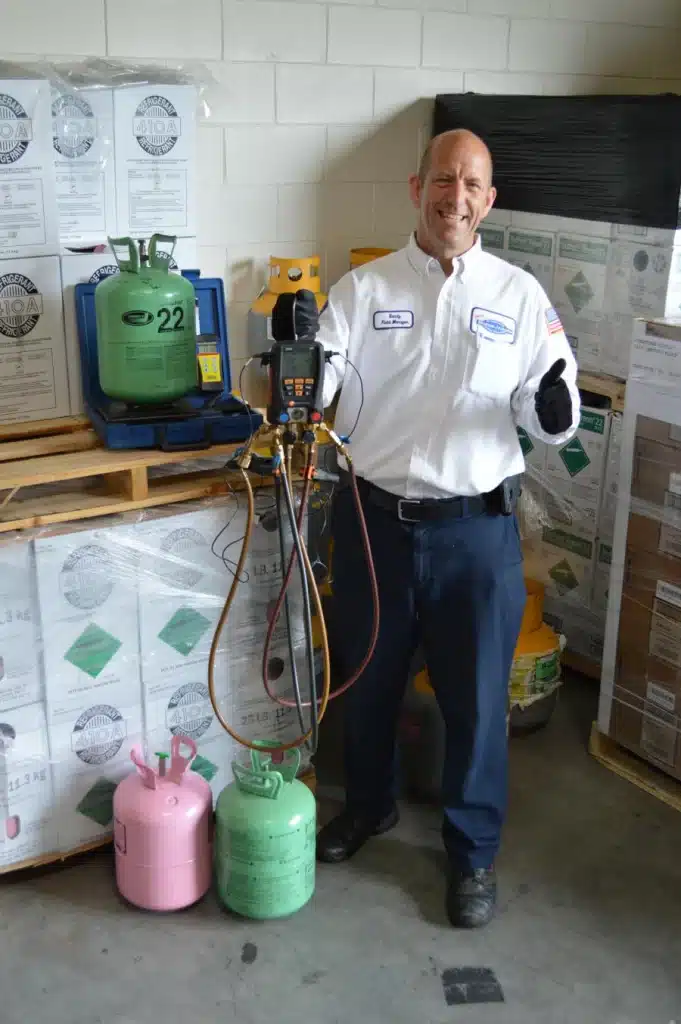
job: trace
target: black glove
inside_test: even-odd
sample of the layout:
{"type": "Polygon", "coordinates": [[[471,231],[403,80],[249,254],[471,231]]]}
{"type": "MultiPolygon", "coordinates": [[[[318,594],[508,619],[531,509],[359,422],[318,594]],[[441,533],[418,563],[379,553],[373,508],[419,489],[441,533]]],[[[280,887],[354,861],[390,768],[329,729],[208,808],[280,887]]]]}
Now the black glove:
{"type": "Polygon", "coordinates": [[[565,382],[561,376],[566,366],[566,361],[562,358],[557,360],[542,378],[535,396],[535,406],[540,425],[545,432],[551,435],[556,435],[569,429],[572,425],[573,412],[571,395],[565,382]]]}
{"type": "Polygon", "coordinates": [[[306,289],[300,289],[295,293],[281,293],[277,299],[272,312],[272,335],[275,341],[284,343],[299,340],[313,341],[319,328],[319,316],[317,304],[314,293],[306,289]]]}

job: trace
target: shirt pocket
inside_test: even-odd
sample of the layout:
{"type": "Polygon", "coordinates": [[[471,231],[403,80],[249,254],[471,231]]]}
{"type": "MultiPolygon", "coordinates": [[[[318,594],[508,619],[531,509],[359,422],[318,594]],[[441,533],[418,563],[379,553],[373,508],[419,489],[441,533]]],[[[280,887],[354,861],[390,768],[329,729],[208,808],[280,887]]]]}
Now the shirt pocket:
{"type": "Polygon", "coordinates": [[[469,366],[467,391],[476,396],[491,400],[509,399],[519,382],[519,357],[517,345],[495,342],[480,338],[471,346],[468,359],[469,366]]]}

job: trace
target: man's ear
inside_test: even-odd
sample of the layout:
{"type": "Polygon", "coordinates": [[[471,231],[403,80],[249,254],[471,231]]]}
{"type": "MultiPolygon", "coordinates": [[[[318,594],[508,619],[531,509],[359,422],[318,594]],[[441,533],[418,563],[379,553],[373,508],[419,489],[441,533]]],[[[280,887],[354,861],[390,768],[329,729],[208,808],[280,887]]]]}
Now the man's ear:
{"type": "Polygon", "coordinates": [[[489,192],[486,207],[482,219],[488,215],[492,208],[496,199],[497,195],[497,191],[495,187],[491,186],[489,192]]]}
{"type": "Polygon", "coordinates": [[[418,174],[410,174],[409,181],[409,187],[410,197],[413,205],[416,209],[420,209],[420,203],[422,188],[418,174]]]}

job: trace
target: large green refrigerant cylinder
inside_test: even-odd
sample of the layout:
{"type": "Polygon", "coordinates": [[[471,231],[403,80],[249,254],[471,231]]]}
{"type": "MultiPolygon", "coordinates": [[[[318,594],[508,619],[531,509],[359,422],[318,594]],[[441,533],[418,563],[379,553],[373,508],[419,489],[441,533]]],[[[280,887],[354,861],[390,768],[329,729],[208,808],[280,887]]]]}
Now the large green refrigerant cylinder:
{"type": "Polygon", "coordinates": [[[152,404],[169,402],[184,396],[197,385],[195,294],[192,284],[180,275],[169,273],[170,259],[157,251],[157,241],[177,241],[173,236],[155,235],[150,239],[148,264],[141,264],[137,247],[131,238],[109,239],[112,250],[116,253],[116,246],[128,246],[129,260],[117,259],[120,272],[99,282],[95,290],[95,299],[100,389],[111,398],[131,403],[152,404]]]}
{"type": "Polygon", "coordinates": [[[269,919],[287,916],[301,909],[313,896],[315,884],[316,803],[313,794],[296,776],[300,761],[300,752],[295,749],[288,752],[283,764],[273,764],[270,756],[251,751],[251,770],[234,762],[233,771],[236,780],[222,791],[216,803],[215,856],[215,873],[220,899],[228,909],[245,917],[256,919],[269,919]]]}

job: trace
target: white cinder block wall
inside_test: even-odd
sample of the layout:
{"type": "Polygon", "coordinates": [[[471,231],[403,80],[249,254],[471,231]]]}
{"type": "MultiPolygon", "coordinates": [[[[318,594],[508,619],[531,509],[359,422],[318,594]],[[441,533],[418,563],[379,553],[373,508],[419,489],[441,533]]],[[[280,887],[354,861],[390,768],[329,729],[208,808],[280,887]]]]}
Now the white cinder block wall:
{"type": "Polygon", "coordinates": [[[440,91],[558,94],[681,91],[681,0],[285,0],[22,0],[0,0],[0,56],[9,57],[97,55],[140,60],[204,62],[214,81],[205,92],[211,115],[200,128],[200,248],[202,272],[224,276],[228,290],[231,339],[235,371],[245,356],[245,311],[262,284],[267,256],[320,253],[325,287],[347,269],[349,248],[356,245],[400,246],[414,222],[405,182],[428,135],[433,96],[440,91]]]}

